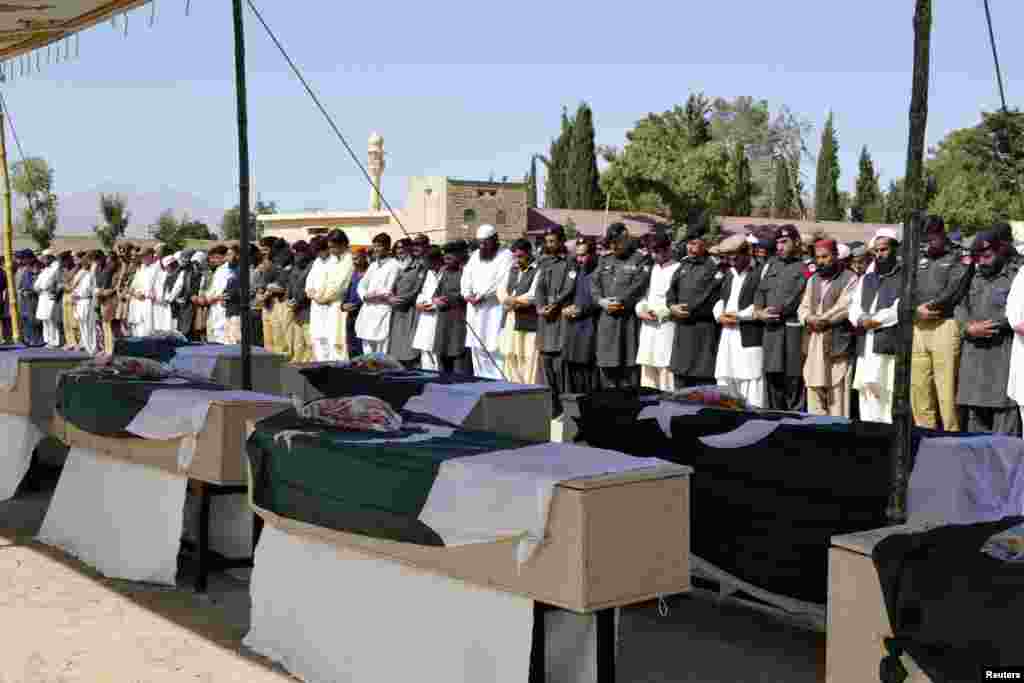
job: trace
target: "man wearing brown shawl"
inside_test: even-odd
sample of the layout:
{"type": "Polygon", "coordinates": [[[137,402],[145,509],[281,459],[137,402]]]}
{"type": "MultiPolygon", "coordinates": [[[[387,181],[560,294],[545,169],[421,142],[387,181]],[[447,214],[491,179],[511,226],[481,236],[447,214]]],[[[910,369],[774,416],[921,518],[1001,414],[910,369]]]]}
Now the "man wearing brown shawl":
{"type": "Polygon", "coordinates": [[[857,281],[856,275],[842,268],[838,262],[837,245],[834,240],[819,240],[814,246],[816,271],[806,286],[798,312],[799,322],[805,326],[804,340],[806,347],[806,356],[803,368],[803,376],[807,391],[808,413],[840,417],[850,417],[850,396],[851,372],[850,355],[853,340],[848,315],[850,300],[857,281]]]}

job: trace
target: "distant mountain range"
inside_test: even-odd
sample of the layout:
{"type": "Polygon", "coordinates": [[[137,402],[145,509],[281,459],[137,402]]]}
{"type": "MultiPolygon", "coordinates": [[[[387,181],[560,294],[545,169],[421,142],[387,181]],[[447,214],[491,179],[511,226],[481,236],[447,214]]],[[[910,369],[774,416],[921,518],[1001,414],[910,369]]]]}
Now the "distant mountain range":
{"type": "MultiPolygon", "coordinates": [[[[192,194],[169,187],[163,187],[155,191],[143,191],[131,186],[112,183],[105,183],[87,191],[64,194],[59,194],[59,235],[91,234],[94,226],[100,222],[99,199],[101,194],[118,194],[122,196],[131,215],[127,237],[148,237],[148,226],[155,223],[160,214],[169,209],[179,218],[184,214],[209,225],[212,231],[217,232],[225,209],[217,207],[192,194]]],[[[15,201],[15,221],[20,211],[21,202],[15,201]]]]}

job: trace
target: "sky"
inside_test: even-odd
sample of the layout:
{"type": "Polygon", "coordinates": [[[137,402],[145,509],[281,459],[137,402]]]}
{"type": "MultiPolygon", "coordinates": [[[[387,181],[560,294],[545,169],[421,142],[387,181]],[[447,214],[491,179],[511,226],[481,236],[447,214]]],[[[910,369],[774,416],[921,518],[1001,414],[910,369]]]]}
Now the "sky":
{"type": "MultiPolygon", "coordinates": [[[[691,91],[729,98],[745,95],[767,100],[773,111],[783,104],[815,125],[810,147],[815,154],[827,111],[834,111],[840,147],[841,189],[853,191],[861,147],[867,145],[886,185],[905,169],[913,38],[913,0],[862,0],[856,3],[791,0],[781,3],[726,2],[640,2],[635,5],[524,0],[499,4],[449,0],[443,3],[290,1],[253,0],[362,160],[371,131],[384,135],[387,167],[382,185],[386,199],[401,207],[409,175],[439,175],[475,179],[524,177],[532,154],[545,152],[558,130],[561,110],[588,101],[594,112],[598,144],[623,145],[626,133],[642,116],[684,103],[691,91]]],[[[78,58],[2,86],[25,154],[44,157],[54,167],[56,191],[67,195],[114,184],[143,193],[189,193],[198,205],[227,208],[237,203],[238,167],[231,1],[193,0],[187,17],[184,0],[158,0],[152,28],[150,5],[129,13],[127,35],[107,22],[81,34],[78,58]]],[[[253,15],[245,11],[250,149],[254,185],[263,199],[276,201],[283,212],[309,208],[362,209],[368,205],[369,186],[253,15]]],[[[934,0],[928,145],[936,144],[949,130],[977,124],[981,110],[996,110],[999,101],[982,0],[934,0]]],[[[1024,4],[1016,0],[990,0],[1009,106],[1019,105],[1024,84],[1024,41],[1014,41],[1010,27],[1024,25],[1024,4]]],[[[814,180],[813,160],[806,167],[808,188],[814,180]]]]}

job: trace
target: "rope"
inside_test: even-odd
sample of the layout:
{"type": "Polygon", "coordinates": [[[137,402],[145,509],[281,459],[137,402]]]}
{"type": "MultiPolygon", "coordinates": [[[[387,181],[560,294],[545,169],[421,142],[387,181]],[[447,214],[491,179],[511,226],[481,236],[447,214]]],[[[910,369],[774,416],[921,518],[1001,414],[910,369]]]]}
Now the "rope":
{"type": "MultiPolygon", "coordinates": [[[[326,109],[300,70],[254,4],[252,0],[246,0],[246,2],[308,94],[352,159],[396,223],[407,237],[412,237],[369,173],[344,136],[330,114],[326,109]]],[[[508,381],[507,377],[475,330],[467,319],[466,324],[469,331],[481,346],[481,350],[485,353],[492,365],[497,368],[503,380],[508,381]]]]}

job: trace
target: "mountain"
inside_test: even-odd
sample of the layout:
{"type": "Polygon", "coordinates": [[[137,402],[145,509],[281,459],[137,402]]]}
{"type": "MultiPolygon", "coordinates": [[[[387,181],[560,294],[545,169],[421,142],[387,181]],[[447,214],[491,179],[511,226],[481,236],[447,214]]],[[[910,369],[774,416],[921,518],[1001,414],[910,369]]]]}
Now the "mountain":
{"type": "MultiPolygon", "coordinates": [[[[113,183],[104,183],[90,190],[64,194],[58,193],[59,205],[59,223],[58,234],[91,234],[93,227],[100,221],[99,210],[99,199],[101,194],[118,194],[123,197],[131,216],[127,237],[148,237],[148,226],[154,223],[162,212],[170,208],[179,217],[186,213],[193,219],[207,223],[215,233],[218,229],[225,209],[217,207],[193,194],[165,186],[155,191],[142,191],[132,186],[113,183]]],[[[19,213],[22,202],[15,201],[15,221],[19,213]]]]}

